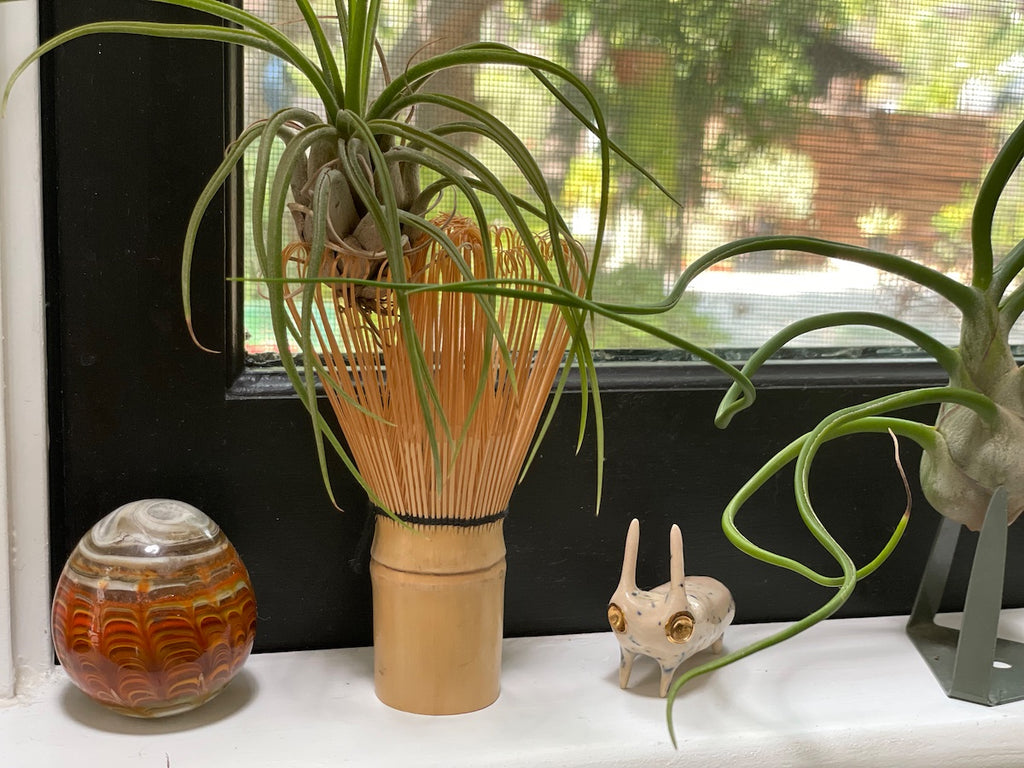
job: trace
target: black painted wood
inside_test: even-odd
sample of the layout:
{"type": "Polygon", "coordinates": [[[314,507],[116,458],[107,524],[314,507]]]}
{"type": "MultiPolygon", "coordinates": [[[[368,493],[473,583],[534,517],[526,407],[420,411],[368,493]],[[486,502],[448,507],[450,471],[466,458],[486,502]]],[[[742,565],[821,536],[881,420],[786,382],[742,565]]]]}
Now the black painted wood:
{"type": "MultiPolygon", "coordinates": [[[[117,505],[141,497],[170,496],[194,503],[220,522],[250,568],[259,602],[258,651],[368,644],[371,640],[370,597],[366,569],[365,500],[353,481],[336,471],[336,492],[345,511],[332,510],[320,482],[306,415],[294,399],[228,396],[239,357],[203,353],[188,340],[180,308],[179,257],[182,236],[192,204],[231,137],[227,56],[215,44],[107,36],[77,41],[49,57],[43,68],[50,391],[52,414],[52,552],[55,573],[85,529],[117,505]]],[[[567,397],[534,469],[514,496],[506,526],[508,547],[506,626],[508,635],[603,630],[605,605],[616,584],[627,523],[634,514],[642,519],[640,581],[648,587],[668,579],[668,528],[672,521],[683,526],[688,571],[718,576],[736,593],[739,622],[795,618],[825,602],[830,592],[742,556],[725,541],[719,526],[720,509],[758,464],[829,411],[898,388],[899,368],[880,377],[844,363],[773,378],[772,387],[724,433],[710,423],[721,388],[697,375],[698,387],[688,389],[687,374],[659,371],[657,387],[643,367],[615,363],[604,396],[608,450],[603,508],[595,518],[595,459],[592,435],[578,457],[574,452],[578,395],[567,397]]],[[[873,436],[827,448],[816,466],[814,490],[822,515],[861,562],[872,557],[903,510],[903,494],[886,437],[873,436]]],[[[232,323],[225,321],[232,226],[226,200],[218,200],[200,234],[194,287],[196,325],[203,339],[230,352],[232,323]]],[[[907,613],[937,520],[919,495],[907,538],[887,565],[858,588],[844,615],[907,613]]],[[[830,564],[796,519],[788,477],[767,487],[741,516],[741,525],[755,540],[828,569],[830,564]]],[[[127,16],[159,20],[196,18],[177,9],[133,0],[56,0],[42,5],[44,36],[86,21],[127,16]]],[[[1024,575],[1011,573],[1006,586],[1010,604],[1024,604],[1024,575]]],[[[905,447],[905,464],[913,470],[915,449],[905,447]]],[[[1011,531],[1011,547],[1020,546],[1020,526],[1011,531]]]]}

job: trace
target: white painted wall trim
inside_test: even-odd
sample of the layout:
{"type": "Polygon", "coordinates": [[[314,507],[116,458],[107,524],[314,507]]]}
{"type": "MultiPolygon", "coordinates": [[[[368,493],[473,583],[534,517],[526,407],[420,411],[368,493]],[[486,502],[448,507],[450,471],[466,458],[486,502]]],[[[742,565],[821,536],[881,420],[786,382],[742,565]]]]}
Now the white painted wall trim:
{"type": "MultiPolygon", "coordinates": [[[[6,471],[7,465],[6,401],[0,397],[0,465],[4,470],[0,475],[0,700],[14,696],[14,666],[11,609],[12,594],[11,589],[10,546],[8,488],[6,471]]],[[[3,251],[5,224],[0,214],[0,264],[3,264],[3,251]]],[[[0,355],[0,382],[6,383],[6,370],[5,355],[0,355]]],[[[0,290],[0,317],[2,317],[4,304],[2,292],[0,290]]]]}
{"type": "MultiPolygon", "coordinates": [[[[0,126],[0,338],[2,342],[0,369],[4,395],[0,400],[0,563],[0,699],[21,693],[34,679],[52,667],[48,614],[49,593],[48,550],[47,440],[41,186],[39,91],[37,74],[31,70],[18,82],[0,126]]],[[[24,1],[0,3],[0,84],[4,83],[12,70],[35,46],[38,36],[36,2],[24,1]]]]}

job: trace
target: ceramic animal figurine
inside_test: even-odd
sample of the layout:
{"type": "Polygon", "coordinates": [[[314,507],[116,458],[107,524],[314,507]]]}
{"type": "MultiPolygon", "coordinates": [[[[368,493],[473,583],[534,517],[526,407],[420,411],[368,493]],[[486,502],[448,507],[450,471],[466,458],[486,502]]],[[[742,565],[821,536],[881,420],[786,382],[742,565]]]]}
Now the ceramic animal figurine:
{"type": "Polygon", "coordinates": [[[240,669],[253,647],[257,609],[249,576],[238,554],[215,522],[195,507],[169,499],[148,499],[123,505],[93,526],[75,547],[57,583],[52,610],[53,641],[57,655],[70,679],[92,699],[120,713],[140,717],[158,717],[191,710],[219,693],[240,669]]]}
{"type": "Polygon", "coordinates": [[[638,589],[636,582],[636,567],[639,539],[639,520],[633,519],[628,530],[620,582],[608,605],[608,620],[621,647],[620,686],[626,689],[636,655],[647,656],[657,661],[661,669],[660,696],[665,697],[676,670],[684,660],[709,647],[713,653],[721,653],[724,631],[734,618],[735,606],[730,592],[721,582],[709,577],[684,575],[682,535],[678,526],[672,525],[670,537],[670,581],[649,591],[638,589]]]}

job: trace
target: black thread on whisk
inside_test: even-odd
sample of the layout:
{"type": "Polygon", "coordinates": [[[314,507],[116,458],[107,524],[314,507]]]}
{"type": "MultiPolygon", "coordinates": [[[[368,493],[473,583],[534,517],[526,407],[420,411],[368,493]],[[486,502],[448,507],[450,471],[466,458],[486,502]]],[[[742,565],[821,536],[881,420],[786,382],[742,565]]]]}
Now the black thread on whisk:
{"type": "Polygon", "coordinates": [[[503,520],[508,514],[508,508],[492,514],[474,518],[452,517],[424,517],[401,513],[390,514],[374,504],[372,508],[375,515],[389,517],[408,524],[434,527],[439,526],[450,526],[462,528],[478,527],[503,520]]]}

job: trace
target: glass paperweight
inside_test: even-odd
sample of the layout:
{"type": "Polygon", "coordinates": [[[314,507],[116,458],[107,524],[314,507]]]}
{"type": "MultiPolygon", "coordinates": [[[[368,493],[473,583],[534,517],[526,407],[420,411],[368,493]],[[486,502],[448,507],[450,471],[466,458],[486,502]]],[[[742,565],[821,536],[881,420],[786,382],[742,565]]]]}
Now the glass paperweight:
{"type": "Polygon", "coordinates": [[[69,558],[57,583],[52,610],[52,633],[57,656],[72,681],[92,699],[123,714],[139,717],[160,717],[192,710],[219,693],[241,668],[253,647],[257,609],[250,579],[239,555],[215,522],[197,508],[175,500],[155,499],[127,503],[99,521],[80,541],[69,558]]]}

